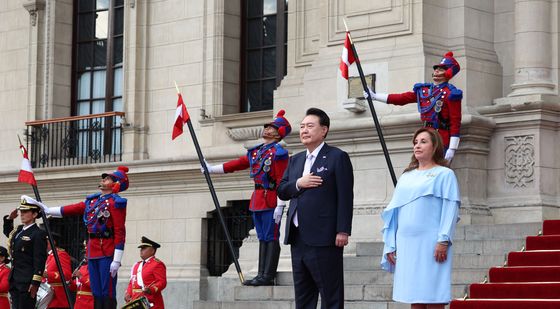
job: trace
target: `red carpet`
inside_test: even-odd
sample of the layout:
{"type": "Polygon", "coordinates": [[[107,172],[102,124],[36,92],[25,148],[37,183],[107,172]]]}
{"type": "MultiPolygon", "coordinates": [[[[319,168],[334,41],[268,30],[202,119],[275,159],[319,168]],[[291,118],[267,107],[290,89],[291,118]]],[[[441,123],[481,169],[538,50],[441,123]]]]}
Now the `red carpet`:
{"type": "Polygon", "coordinates": [[[508,266],[560,266],[560,250],[554,250],[546,251],[543,250],[539,251],[512,252],[508,253],[508,266]]]}
{"type": "Polygon", "coordinates": [[[513,282],[555,282],[560,280],[560,266],[521,266],[519,267],[492,267],[489,272],[489,281],[494,283],[513,282]]]}
{"type": "Polygon", "coordinates": [[[543,235],[560,235],[560,220],[545,220],[543,224],[543,235]]]}
{"type": "Polygon", "coordinates": [[[526,299],[469,299],[460,301],[454,300],[451,304],[451,308],[456,309],[529,309],[533,308],[542,309],[556,309],[560,308],[560,300],[526,299]]]}
{"type": "Polygon", "coordinates": [[[526,238],[526,250],[560,250],[560,235],[545,235],[541,236],[530,236],[526,238]]]}
{"type": "Polygon", "coordinates": [[[539,309],[560,308],[560,220],[548,220],[543,222],[543,236],[530,236],[526,238],[526,252],[509,252],[506,267],[492,267],[489,272],[489,283],[471,284],[469,290],[469,298],[465,300],[459,299],[453,300],[450,305],[450,309],[484,309],[488,308],[499,309],[537,308],[539,309]]]}

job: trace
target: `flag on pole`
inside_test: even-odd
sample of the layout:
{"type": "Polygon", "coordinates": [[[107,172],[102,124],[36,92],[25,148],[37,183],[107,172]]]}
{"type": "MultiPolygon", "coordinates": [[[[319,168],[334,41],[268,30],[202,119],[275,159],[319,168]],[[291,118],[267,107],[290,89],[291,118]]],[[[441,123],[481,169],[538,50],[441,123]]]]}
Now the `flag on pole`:
{"type": "Polygon", "coordinates": [[[187,110],[182,98],[182,96],[180,92],[178,92],[178,99],[176,111],[175,116],[175,121],[172,134],[172,140],[173,140],[177,137],[183,133],[183,127],[186,122],[190,119],[190,117],[187,110]]]}
{"type": "Polygon", "coordinates": [[[26,148],[20,143],[20,149],[22,152],[23,158],[21,166],[18,177],[18,182],[28,183],[29,184],[33,186],[37,186],[37,182],[36,182],[28,156],[28,153],[26,148]]]}
{"type": "Polygon", "coordinates": [[[348,68],[351,64],[355,62],[355,58],[356,59],[351,47],[351,41],[349,36],[349,32],[346,32],[346,35],[340,63],[339,67],[342,75],[345,79],[349,79],[348,72],[348,68]]]}

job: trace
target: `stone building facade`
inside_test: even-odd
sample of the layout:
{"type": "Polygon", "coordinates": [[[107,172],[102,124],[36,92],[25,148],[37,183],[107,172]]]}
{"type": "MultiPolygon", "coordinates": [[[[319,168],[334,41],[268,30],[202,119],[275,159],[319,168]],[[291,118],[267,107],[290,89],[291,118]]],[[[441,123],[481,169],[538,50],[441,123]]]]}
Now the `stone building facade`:
{"type": "MultiPolygon", "coordinates": [[[[122,57],[111,64],[111,94],[105,93],[105,109],[97,111],[122,111],[122,159],[107,163],[74,164],[34,169],[44,201],[51,206],[74,202],[95,191],[99,175],[120,165],[130,166],[130,189],[122,194],[129,199],[125,256],[120,274],[120,286],[125,285],[132,263],[138,259],[136,246],[143,235],[163,244],[157,256],[167,263],[169,284],[164,297],[170,308],[191,308],[193,300],[204,297],[207,259],[207,220],[214,207],[189,133],[171,142],[177,97],[174,82],[181,90],[205,157],[213,164],[243,155],[246,148],[257,143],[263,125],[278,109],[285,109],[295,131],[284,141],[292,154],[302,150],[296,129],[307,108],[314,106],[327,110],[332,120],[328,142],[349,152],[354,167],[355,193],[353,242],[380,239],[380,213],[391,197],[393,186],[366,101],[351,94],[348,82],[339,75],[338,66],[345,31],[343,17],[351,30],[366,75],[375,74],[377,92],[402,92],[410,90],[414,83],[431,79],[431,68],[445,52],[452,49],[462,68],[452,82],[464,91],[461,145],[452,165],[460,180],[462,195],[462,224],[531,222],[560,217],[559,195],[560,147],[559,49],[560,7],[557,0],[454,1],[414,0],[378,1],[325,0],[263,1],[236,0],[93,0],[95,16],[101,22],[115,23],[114,15],[104,14],[103,5],[110,6],[122,16],[120,32],[108,31],[114,46],[122,46],[122,57]],[[250,58],[244,44],[251,31],[248,13],[257,2],[276,6],[278,25],[286,25],[285,48],[277,44],[277,65],[285,65],[285,76],[277,72],[273,103],[266,108],[248,108],[250,58]]],[[[81,72],[76,58],[79,48],[76,21],[87,14],[77,8],[88,1],[10,0],[0,1],[0,110],[3,119],[0,134],[0,212],[6,214],[18,203],[20,194],[32,194],[28,186],[16,182],[21,159],[16,135],[23,135],[28,121],[92,114],[96,111],[93,96],[81,101],[78,75],[96,71],[95,66],[85,66],[81,72]],[[89,112],[81,112],[79,103],[88,102],[89,112]]],[[[420,125],[415,105],[396,107],[374,102],[397,176],[403,169],[411,156],[411,133],[420,125]]],[[[212,177],[220,204],[251,198],[252,184],[245,173],[212,177]]],[[[251,272],[254,235],[250,234],[241,250],[242,268],[251,272]]],[[[288,267],[288,250],[284,250],[281,267],[288,267]]],[[[349,75],[359,75],[354,65],[349,75]]]]}

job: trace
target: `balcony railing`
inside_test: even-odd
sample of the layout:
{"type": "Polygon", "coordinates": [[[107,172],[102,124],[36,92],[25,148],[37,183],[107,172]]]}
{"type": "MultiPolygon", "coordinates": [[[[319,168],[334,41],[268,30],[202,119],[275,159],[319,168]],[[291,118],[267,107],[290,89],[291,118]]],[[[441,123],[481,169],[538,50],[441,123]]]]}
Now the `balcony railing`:
{"type": "Polygon", "coordinates": [[[26,122],[27,130],[27,146],[32,167],[36,168],[110,162],[117,162],[122,160],[122,121],[125,114],[121,112],[109,112],[105,113],[26,122]]]}

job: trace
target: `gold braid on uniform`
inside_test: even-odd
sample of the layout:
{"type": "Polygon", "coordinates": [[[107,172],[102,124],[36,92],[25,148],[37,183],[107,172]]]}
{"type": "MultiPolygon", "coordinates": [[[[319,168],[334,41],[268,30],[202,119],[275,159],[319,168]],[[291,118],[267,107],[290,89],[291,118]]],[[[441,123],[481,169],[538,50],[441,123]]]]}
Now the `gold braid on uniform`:
{"type": "Polygon", "coordinates": [[[12,252],[11,248],[12,246],[12,242],[14,235],[17,230],[18,227],[14,228],[10,233],[8,237],[7,250],[10,257],[11,259],[12,257],[12,252]]]}

